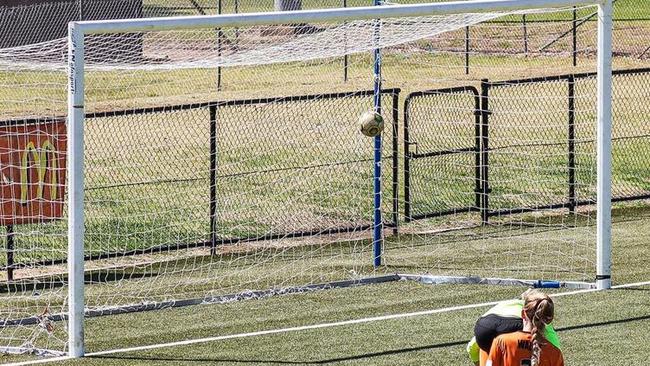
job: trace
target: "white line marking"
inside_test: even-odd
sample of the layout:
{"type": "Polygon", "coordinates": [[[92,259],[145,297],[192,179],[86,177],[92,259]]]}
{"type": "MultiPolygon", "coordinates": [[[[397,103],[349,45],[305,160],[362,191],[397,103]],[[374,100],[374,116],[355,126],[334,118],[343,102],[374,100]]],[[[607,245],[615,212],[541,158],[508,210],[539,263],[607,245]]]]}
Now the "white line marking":
{"type": "Polygon", "coordinates": [[[612,287],[612,289],[621,289],[637,287],[650,286],[650,281],[645,281],[647,282],[640,282],[627,284],[615,286],[612,287]]]}
{"type": "MultiPolygon", "coordinates": [[[[205,343],[226,340],[278,334],[343,326],[367,323],[386,320],[409,318],[448,312],[459,311],[497,305],[498,301],[484,303],[465,305],[408,313],[388,315],[336,322],[269,330],[212,337],[159,344],[111,350],[89,353],[85,356],[100,356],[113,354],[134,352],[189,345],[205,343]]],[[[58,357],[56,358],[47,359],[10,364],[14,366],[24,366],[52,362],[56,362],[71,359],[68,357],[58,357]]],[[[554,297],[561,297],[603,291],[595,289],[587,289],[553,294],[550,296],[554,297]]],[[[612,287],[612,289],[620,289],[645,286],[650,285],[650,281],[621,285],[612,287]]]]}
{"type": "MultiPolygon", "coordinates": [[[[408,318],[470,309],[492,306],[496,305],[499,301],[457,306],[409,313],[397,314],[373,317],[329,323],[294,327],[229,335],[212,337],[161,344],[135,347],[89,353],[88,356],[98,356],[119,353],[124,353],[141,351],[162,348],[198,344],[233,339],[244,338],[275,334],[327,328],[367,323],[378,321],[408,318]]],[[[555,297],[594,292],[600,290],[594,289],[585,289],[551,295],[555,297]]]]}

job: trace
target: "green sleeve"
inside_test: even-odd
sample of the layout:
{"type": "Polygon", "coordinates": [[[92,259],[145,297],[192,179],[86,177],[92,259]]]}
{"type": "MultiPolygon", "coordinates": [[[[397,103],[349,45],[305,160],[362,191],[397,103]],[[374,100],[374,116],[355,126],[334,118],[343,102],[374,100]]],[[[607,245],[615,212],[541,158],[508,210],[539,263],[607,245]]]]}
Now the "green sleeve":
{"type": "Polygon", "coordinates": [[[555,330],[552,325],[549,324],[549,325],[545,327],[545,332],[544,337],[554,346],[558,349],[561,349],[560,341],[558,336],[555,330]]]}
{"type": "Polygon", "coordinates": [[[476,341],[475,337],[473,337],[469,343],[467,345],[467,351],[472,362],[475,363],[479,363],[480,359],[480,349],[476,341]]]}

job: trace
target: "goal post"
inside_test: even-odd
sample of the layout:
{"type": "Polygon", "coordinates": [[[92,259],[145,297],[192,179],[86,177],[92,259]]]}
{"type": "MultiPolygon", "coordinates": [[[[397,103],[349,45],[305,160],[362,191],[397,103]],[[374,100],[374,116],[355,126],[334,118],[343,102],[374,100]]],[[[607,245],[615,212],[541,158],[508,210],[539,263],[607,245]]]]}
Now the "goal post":
{"type": "MultiPolygon", "coordinates": [[[[73,22],[69,24],[68,45],[68,145],[69,159],[67,168],[69,181],[68,260],[69,287],[68,304],[68,337],[69,356],[81,358],[84,354],[84,218],[84,123],[85,119],[84,102],[85,38],[90,35],[107,35],[121,33],[199,29],[221,29],[225,28],[288,24],[343,22],[358,20],[389,19],[437,15],[577,6],[598,4],[597,109],[597,273],[596,283],[599,290],[611,287],[611,209],[612,146],[611,142],[612,120],[612,0],[475,0],[412,5],[404,5],[286,12],[151,19],[96,21],[73,22]]],[[[373,211],[375,222],[373,237],[373,264],[378,267],[381,263],[381,223],[377,226],[377,220],[381,221],[381,161],[382,141],[379,137],[374,139],[374,173],[373,177],[374,193],[373,211]]],[[[381,62],[375,62],[373,70],[368,70],[368,75],[375,75],[374,106],[377,111],[381,108],[381,62]]],[[[375,54],[376,60],[381,60],[378,49],[375,54]]]]}
{"type": "Polygon", "coordinates": [[[612,65],[612,1],[608,0],[599,3],[598,14],[598,43],[597,68],[598,72],[597,125],[597,261],[598,271],[596,280],[598,289],[609,289],[611,285],[611,271],[612,219],[611,215],[612,205],[612,65]]]}
{"type": "Polygon", "coordinates": [[[85,258],[84,245],[84,114],[84,38],[83,32],[75,28],[74,24],[69,24],[68,46],[69,79],[68,92],[68,148],[69,158],[68,169],[69,195],[68,248],[68,292],[68,310],[69,314],[68,327],[68,354],[72,357],[82,357],[84,353],[84,314],[85,308],[84,285],[84,262],[85,258]]]}

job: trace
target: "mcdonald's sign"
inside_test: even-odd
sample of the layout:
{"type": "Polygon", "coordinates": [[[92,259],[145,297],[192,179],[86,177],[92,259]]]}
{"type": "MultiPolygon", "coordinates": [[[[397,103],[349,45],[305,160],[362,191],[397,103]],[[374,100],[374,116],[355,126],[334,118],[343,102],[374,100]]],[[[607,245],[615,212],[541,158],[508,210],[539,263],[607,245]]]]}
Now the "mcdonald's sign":
{"type": "Polygon", "coordinates": [[[14,121],[0,125],[0,185],[1,189],[0,206],[0,225],[9,225],[46,222],[62,217],[65,193],[66,165],[66,151],[67,145],[65,120],[39,120],[22,123],[14,121]]]}

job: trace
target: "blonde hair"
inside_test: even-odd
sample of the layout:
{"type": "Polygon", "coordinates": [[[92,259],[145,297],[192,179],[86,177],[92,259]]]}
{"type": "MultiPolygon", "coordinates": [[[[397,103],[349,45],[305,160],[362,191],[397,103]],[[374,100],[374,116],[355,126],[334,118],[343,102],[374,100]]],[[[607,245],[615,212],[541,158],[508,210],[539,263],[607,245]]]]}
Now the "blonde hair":
{"type": "Polygon", "coordinates": [[[543,335],[546,326],[552,322],[554,317],[554,304],[552,299],[547,294],[535,289],[530,289],[521,295],[524,302],[524,313],[532,325],[531,333],[532,337],[532,347],[531,366],[538,366],[540,362],[541,352],[541,347],[546,341],[543,335]]]}

